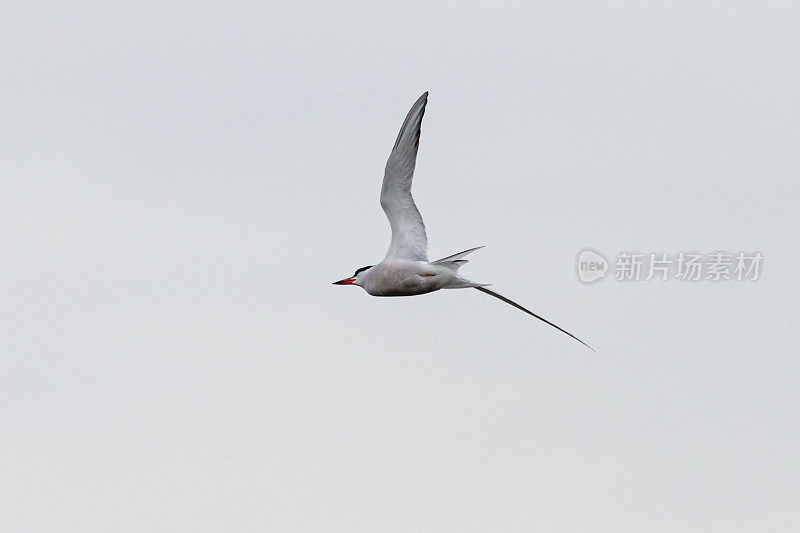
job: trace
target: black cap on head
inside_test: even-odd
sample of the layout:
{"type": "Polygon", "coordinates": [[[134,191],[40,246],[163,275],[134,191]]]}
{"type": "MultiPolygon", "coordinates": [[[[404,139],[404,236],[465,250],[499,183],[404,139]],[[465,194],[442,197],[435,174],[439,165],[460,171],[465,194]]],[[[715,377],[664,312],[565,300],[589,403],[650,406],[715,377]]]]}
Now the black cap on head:
{"type": "Polygon", "coordinates": [[[361,272],[373,267],[375,265],[371,265],[363,267],[362,267],[356,270],[352,277],[354,278],[361,272]]]}

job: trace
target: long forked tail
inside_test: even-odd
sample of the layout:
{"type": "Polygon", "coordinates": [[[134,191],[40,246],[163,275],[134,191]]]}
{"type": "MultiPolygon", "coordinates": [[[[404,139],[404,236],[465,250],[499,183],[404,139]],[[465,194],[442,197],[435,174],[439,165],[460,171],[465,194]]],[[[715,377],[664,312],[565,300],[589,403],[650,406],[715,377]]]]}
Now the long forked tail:
{"type": "Polygon", "coordinates": [[[446,257],[432,262],[431,264],[447,268],[453,271],[455,276],[443,289],[476,288],[486,286],[487,284],[476,283],[458,276],[458,269],[469,261],[463,258],[463,257],[485,246],[479,246],[446,257]]]}
{"type": "Polygon", "coordinates": [[[572,334],[551,322],[525,308],[513,301],[497,293],[482,286],[474,286],[475,289],[498,299],[548,324],[576,340],[593,351],[595,351],[593,348],[572,334]]]}

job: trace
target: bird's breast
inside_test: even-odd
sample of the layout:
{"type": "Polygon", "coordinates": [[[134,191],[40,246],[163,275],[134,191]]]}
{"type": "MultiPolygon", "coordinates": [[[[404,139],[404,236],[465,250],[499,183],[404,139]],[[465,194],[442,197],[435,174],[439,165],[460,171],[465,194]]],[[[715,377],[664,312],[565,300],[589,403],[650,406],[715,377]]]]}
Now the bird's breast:
{"type": "Polygon", "coordinates": [[[393,263],[379,265],[370,270],[370,275],[364,288],[373,296],[406,296],[423,294],[437,290],[443,286],[436,271],[428,263],[418,262],[391,262],[393,263]]]}

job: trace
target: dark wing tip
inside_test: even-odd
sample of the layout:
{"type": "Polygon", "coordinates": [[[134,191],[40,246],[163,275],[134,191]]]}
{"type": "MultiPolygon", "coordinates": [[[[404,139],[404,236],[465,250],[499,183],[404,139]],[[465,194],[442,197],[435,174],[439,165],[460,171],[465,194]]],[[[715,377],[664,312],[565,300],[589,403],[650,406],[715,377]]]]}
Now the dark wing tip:
{"type": "Polygon", "coordinates": [[[413,103],[412,110],[416,108],[421,105],[423,109],[423,113],[427,103],[427,101],[429,94],[428,90],[420,96],[414,104],[413,103]]]}
{"type": "MultiPolygon", "coordinates": [[[[423,119],[427,103],[428,91],[422,94],[412,106],[407,115],[401,127],[392,151],[397,149],[403,139],[410,139],[414,148],[418,148],[422,119],[423,119]]],[[[416,156],[416,151],[413,155],[416,156]]]]}

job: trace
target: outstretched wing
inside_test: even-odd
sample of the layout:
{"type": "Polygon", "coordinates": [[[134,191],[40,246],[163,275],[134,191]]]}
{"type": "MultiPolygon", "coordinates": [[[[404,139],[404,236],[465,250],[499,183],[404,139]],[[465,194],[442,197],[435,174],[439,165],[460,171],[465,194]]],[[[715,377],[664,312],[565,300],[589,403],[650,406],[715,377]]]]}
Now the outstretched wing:
{"type": "Polygon", "coordinates": [[[385,259],[397,259],[427,261],[427,239],[424,223],[411,194],[411,187],[419,144],[421,124],[427,102],[428,92],[426,92],[414,103],[401,128],[392,151],[387,162],[380,197],[380,203],[390,223],[392,234],[391,242],[385,259]]]}
{"type": "Polygon", "coordinates": [[[499,299],[500,300],[548,324],[576,340],[593,351],[595,351],[593,348],[572,334],[551,322],[525,308],[513,301],[499,294],[484,287],[473,287],[476,289],[484,293],[499,299]]]}
{"type": "MultiPolygon", "coordinates": [[[[485,246],[479,246],[474,248],[463,251],[446,257],[433,262],[432,264],[438,264],[447,262],[452,261],[461,260],[465,256],[471,253],[484,247],[485,246]]],[[[463,260],[465,262],[468,260],[463,260]]]]}

